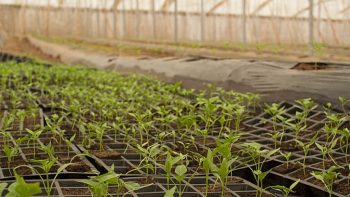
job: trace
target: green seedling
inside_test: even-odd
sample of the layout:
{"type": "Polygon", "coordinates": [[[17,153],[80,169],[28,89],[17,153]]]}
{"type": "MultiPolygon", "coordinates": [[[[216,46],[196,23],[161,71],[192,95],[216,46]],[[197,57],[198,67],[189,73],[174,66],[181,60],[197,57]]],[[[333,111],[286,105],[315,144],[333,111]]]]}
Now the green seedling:
{"type": "Polygon", "coordinates": [[[55,164],[57,164],[58,158],[41,160],[32,160],[32,162],[37,165],[23,165],[17,166],[14,170],[16,173],[16,169],[22,167],[26,167],[30,169],[37,174],[40,178],[42,182],[45,191],[47,195],[47,197],[50,197],[55,181],[60,173],[66,169],[68,167],[72,165],[76,165],[72,162],[76,157],[87,156],[84,154],[79,154],[71,158],[70,162],[62,165],[54,172],[52,172],[52,170],[55,164]],[[51,180],[50,173],[53,173],[53,177],[51,180]]]}
{"type": "Polygon", "coordinates": [[[321,172],[315,172],[315,171],[311,173],[312,176],[323,183],[329,195],[329,197],[332,197],[333,190],[333,186],[334,182],[337,178],[340,173],[338,173],[335,171],[339,168],[334,166],[333,166],[328,169],[328,170],[321,172]]]}
{"type": "Polygon", "coordinates": [[[110,196],[109,192],[108,191],[109,186],[111,186],[116,185],[118,189],[117,190],[117,197],[121,196],[123,187],[124,188],[125,188],[129,191],[124,193],[122,196],[125,196],[131,192],[142,188],[138,183],[130,181],[124,181],[120,179],[120,175],[115,173],[114,168],[113,164],[109,171],[105,174],[93,177],[89,177],[91,178],[89,179],[78,181],[87,185],[93,197],[105,197],[110,196]]]}
{"type": "MultiPolygon", "coordinates": [[[[143,156],[143,158],[140,163],[139,166],[139,167],[145,163],[144,167],[146,168],[146,173],[147,177],[149,174],[149,170],[152,170],[155,175],[157,172],[157,159],[162,151],[162,148],[160,144],[157,143],[152,145],[147,147],[148,148],[143,148],[142,146],[138,144],[136,145],[137,147],[138,152],[143,156]]],[[[148,144],[143,144],[146,145],[148,144]]]]}
{"type": "Polygon", "coordinates": [[[178,184],[177,189],[179,197],[181,197],[184,189],[186,188],[182,188],[182,184],[185,178],[185,176],[187,172],[187,166],[183,164],[180,165],[176,166],[175,171],[175,179],[177,180],[178,184]]]}
{"type": "Polygon", "coordinates": [[[3,147],[3,151],[5,154],[7,158],[7,164],[9,171],[11,168],[11,162],[12,162],[14,158],[18,153],[19,152],[18,147],[14,146],[16,147],[11,147],[6,144],[3,147]]]}
{"type": "Polygon", "coordinates": [[[24,127],[24,123],[26,115],[26,112],[24,110],[21,110],[17,111],[16,115],[19,119],[20,125],[19,129],[21,134],[22,130],[23,132],[24,127]]]}
{"type": "Polygon", "coordinates": [[[314,145],[315,142],[317,137],[317,133],[308,143],[305,143],[296,139],[295,140],[295,141],[303,150],[304,155],[303,160],[303,166],[304,176],[306,173],[306,159],[310,151],[311,146],[314,145]]]}
{"type": "Polygon", "coordinates": [[[245,143],[242,145],[243,149],[243,153],[247,154],[251,158],[254,163],[254,168],[248,166],[252,172],[254,176],[254,178],[257,184],[257,196],[261,197],[264,191],[263,186],[263,181],[269,172],[263,172],[263,166],[266,161],[279,151],[279,149],[270,150],[264,149],[261,148],[263,147],[259,144],[254,142],[252,143],[245,143]]]}
{"type": "MultiPolygon", "coordinates": [[[[31,197],[35,195],[43,193],[42,192],[39,183],[26,183],[24,179],[17,174],[15,173],[16,182],[12,183],[8,188],[8,193],[3,197],[31,197]]],[[[4,196],[2,194],[7,185],[7,183],[0,183],[0,196],[4,196]]]]}
{"type": "Polygon", "coordinates": [[[180,154],[177,156],[173,157],[170,152],[167,152],[167,156],[164,167],[166,173],[167,183],[167,189],[170,190],[170,182],[172,170],[174,166],[175,165],[186,158],[186,156],[181,154],[180,154]]]}
{"type": "Polygon", "coordinates": [[[323,158],[322,162],[323,164],[323,169],[326,170],[325,167],[325,165],[326,157],[329,156],[333,162],[337,165],[332,156],[332,154],[335,150],[334,149],[337,143],[338,139],[335,139],[329,146],[327,145],[323,145],[316,143],[315,143],[317,148],[320,150],[323,158]]]}
{"type": "Polygon", "coordinates": [[[277,128],[276,128],[278,121],[284,118],[282,116],[286,111],[284,107],[281,107],[281,105],[276,103],[274,103],[270,105],[266,104],[264,109],[265,113],[266,113],[271,116],[272,124],[274,133],[278,132],[277,131],[277,128]]]}
{"type": "Polygon", "coordinates": [[[289,186],[291,187],[287,187],[280,185],[272,186],[271,188],[274,190],[281,192],[283,195],[283,197],[288,197],[290,193],[294,193],[293,189],[299,184],[301,180],[299,178],[298,180],[294,182],[294,183],[289,186]]]}
{"type": "Polygon", "coordinates": [[[288,170],[289,167],[289,162],[292,155],[292,152],[290,152],[284,153],[280,151],[280,154],[284,157],[286,161],[286,166],[288,170]]]}
{"type": "Polygon", "coordinates": [[[44,131],[41,129],[37,129],[39,130],[33,131],[31,130],[26,128],[26,130],[29,135],[30,136],[27,136],[28,143],[27,144],[29,148],[29,142],[31,141],[33,144],[33,155],[35,159],[36,153],[36,147],[37,141],[42,133],[44,131]]]}
{"type": "Polygon", "coordinates": [[[301,99],[296,101],[296,103],[297,103],[301,106],[303,110],[302,115],[302,122],[304,122],[304,124],[307,128],[307,119],[309,115],[310,112],[316,108],[317,108],[318,105],[310,98],[305,98],[307,99],[301,99]]]}

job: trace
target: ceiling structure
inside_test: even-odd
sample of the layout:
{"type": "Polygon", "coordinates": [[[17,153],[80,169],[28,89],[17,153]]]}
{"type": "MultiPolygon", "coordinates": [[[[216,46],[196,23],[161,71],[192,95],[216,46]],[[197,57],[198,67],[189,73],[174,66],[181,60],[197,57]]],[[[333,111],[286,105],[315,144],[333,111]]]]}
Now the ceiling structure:
{"type": "MultiPolygon", "coordinates": [[[[177,1],[177,7],[179,12],[196,13],[201,12],[201,0],[4,0],[0,0],[0,4],[13,4],[22,5],[27,4],[37,6],[45,6],[80,7],[86,7],[104,9],[133,10],[137,9],[144,10],[151,10],[154,1],[154,6],[156,11],[174,12],[175,8],[175,1],[177,1]]],[[[266,16],[289,17],[308,17],[308,11],[310,7],[309,0],[246,0],[246,12],[248,16],[266,16]]],[[[350,0],[313,0],[313,2],[315,17],[327,19],[350,19],[350,0]]],[[[204,0],[204,11],[208,14],[231,14],[238,15],[242,14],[243,0],[204,0]]]]}

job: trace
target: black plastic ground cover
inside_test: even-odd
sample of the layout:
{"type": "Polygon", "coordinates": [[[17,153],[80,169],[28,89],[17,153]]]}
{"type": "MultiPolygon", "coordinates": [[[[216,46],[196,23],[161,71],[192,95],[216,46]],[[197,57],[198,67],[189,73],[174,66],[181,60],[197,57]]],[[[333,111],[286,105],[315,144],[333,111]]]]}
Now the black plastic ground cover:
{"type": "Polygon", "coordinates": [[[6,53],[0,53],[0,62],[4,62],[13,61],[17,63],[21,63],[30,62],[33,60],[31,59],[26,57],[22,57],[6,53]]]}

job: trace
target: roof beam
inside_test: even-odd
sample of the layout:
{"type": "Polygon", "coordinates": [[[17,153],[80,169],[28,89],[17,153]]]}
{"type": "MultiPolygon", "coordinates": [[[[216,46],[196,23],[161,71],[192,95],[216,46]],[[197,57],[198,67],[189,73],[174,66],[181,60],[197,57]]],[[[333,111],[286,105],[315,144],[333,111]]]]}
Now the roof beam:
{"type": "Polygon", "coordinates": [[[223,0],[219,2],[214,5],[208,12],[208,14],[212,14],[214,12],[219,8],[225,4],[228,0],[223,0]]]}
{"type": "Polygon", "coordinates": [[[174,0],[165,0],[161,7],[161,11],[167,11],[169,9],[170,5],[174,3],[176,1],[174,0]]]}
{"type": "Polygon", "coordinates": [[[339,10],[339,14],[343,14],[349,11],[350,11],[350,6],[349,6],[345,8],[340,11],[339,10]]]}
{"type": "Polygon", "coordinates": [[[274,0],[265,0],[265,1],[261,3],[261,4],[256,7],[256,9],[249,15],[255,15],[265,7],[273,1],[274,0]]]}
{"type": "MultiPolygon", "coordinates": [[[[293,17],[297,17],[310,9],[310,5],[308,3],[308,6],[306,8],[302,9],[293,15],[291,16],[293,17]]],[[[323,2],[324,3],[328,1],[333,1],[331,0],[324,0],[320,1],[316,2],[318,3],[314,3],[314,7],[316,6],[320,6],[323,2]]]]}
{"type": "Polygon", "coordinates": [[[117,9],[122,2],[124,0],[114,0],[114,2],[111,8],[113,9],[117,9]]]}

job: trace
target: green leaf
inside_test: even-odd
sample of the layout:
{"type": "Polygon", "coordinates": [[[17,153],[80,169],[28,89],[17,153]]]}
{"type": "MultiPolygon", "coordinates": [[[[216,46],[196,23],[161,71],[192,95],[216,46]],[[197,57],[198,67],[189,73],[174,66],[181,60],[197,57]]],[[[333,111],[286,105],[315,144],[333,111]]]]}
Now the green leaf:
{"type": "Polygon", "coordinates": [[[4,196],[2,194],[5,189],[6,188],[8,184],[6,183],[0,183],[0,196],[4,196]]]}
{"type": "Polygon", "coordinates": [[[187,169],[188,168],[184,165],[180,165],[176,167],[175,170],[176,175],[183,176],[185,173],[186,175],[187,169]]]}
{"type": "Polygon", "coordinates": [[[292,190],[299,184],[301,180],[299,179],[293,183],[289,188],[291,189],[289,190],[292,190]]]}
{"type": "Polygon", "coordinates": [[[173,187],[169,190],[166,191],[164,197],[174,197],[175,192],[176,190],[176,186],[173,187]]]}
{"type": "Polygon", "coordinates": [[[9,186],[8,191],[10,192],[5,196],[8,197],[30,197],[37,194],[39,194],[43,191],[41,191],[39,183],[31,183],[29,184],[25,182],[23,178],[16,174],[15,173],[16,181],[9,186]]]}
{"type": "Polygon", "coordinates": [[[125,189],[126,187],[128,190],[129,191],[133,191],[137,190],[141,188],[140,184],[135,182],[130,181],[128,182],[124,182],[125,189]]]}

